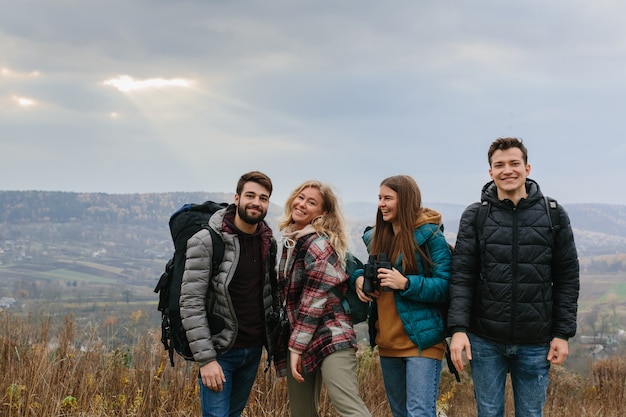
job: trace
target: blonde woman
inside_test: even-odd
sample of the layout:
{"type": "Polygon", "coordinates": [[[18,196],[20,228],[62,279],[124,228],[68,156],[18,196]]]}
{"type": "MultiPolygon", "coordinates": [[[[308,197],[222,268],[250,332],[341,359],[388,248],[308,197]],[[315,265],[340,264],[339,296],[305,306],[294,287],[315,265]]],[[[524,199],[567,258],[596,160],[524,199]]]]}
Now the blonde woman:
{"type": "Polygon", "coordinates": [[[286,202],[284,215],[278,227],[283,235],[283,247],[279,267],[279,283],[282,299],[286,306],[290,327],[289,335],[283,346],[285,354],[282,359],[276,357],[276,367],[279,375],[287,377],[291,413],[292,417],[317,416],[322,381],[325,386],[332,404],[341,416],[367,417],[371,415],[360,396],[356,372],[356,336],[350,317],[344,310],[340,300],[333,292],[332,288],[337,288],[341,294],[346,292],[349,278],[345,271],[346,256],[348,244],[345,223],[335,194],[329,186],[317,181],[308,181],[295,188],[286,202]]]}

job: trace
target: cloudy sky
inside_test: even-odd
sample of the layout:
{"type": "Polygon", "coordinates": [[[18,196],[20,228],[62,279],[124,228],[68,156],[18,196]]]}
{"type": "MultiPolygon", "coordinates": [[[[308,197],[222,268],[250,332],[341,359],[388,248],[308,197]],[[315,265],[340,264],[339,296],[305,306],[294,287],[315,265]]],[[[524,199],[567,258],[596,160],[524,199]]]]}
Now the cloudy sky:
{"type": "Polygon", "coordinates": [[[416,1],[176,0],[0,0],[0,190],[49,190],[116,193],[187,191],[233,191],[240,174],[256,168],[270,174],[276,187],[272,201],[281,205],[289,192],[310,177],[332,183],[345,201],[376,201],[380,180],[398,173],[414,175],[426,201],[468,204],[479,199],[481,186],[489,180],[486,152],[491,141],[500,136],[522,137],[530,152],[531,174],[545,192],[563,203],[599,203],[626,204],[626,24],[626,3],[622,0],[486,0],[416,1]]]}

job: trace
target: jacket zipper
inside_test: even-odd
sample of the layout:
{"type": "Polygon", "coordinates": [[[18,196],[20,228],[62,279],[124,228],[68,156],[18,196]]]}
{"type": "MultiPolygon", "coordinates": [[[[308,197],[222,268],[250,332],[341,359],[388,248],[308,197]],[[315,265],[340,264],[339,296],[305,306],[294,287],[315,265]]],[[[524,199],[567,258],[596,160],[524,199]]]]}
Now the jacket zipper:
{"type": "Polygon", "coordinates": [[[512,271],[511,303],[510,332],[510,339],[514,344],[516,339],[515,330],[515,322],[517,306],[517,291],[518,269],[518,231],[518,223],[517,208],[513,207],[512,236],[512,263],[511,267],[512,271]]]}

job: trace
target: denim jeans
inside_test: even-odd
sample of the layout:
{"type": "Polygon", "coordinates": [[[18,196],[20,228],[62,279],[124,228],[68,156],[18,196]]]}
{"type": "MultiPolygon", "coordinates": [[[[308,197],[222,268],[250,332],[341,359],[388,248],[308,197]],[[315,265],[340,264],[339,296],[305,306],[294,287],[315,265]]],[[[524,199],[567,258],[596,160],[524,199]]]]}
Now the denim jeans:
{"type": "Polygon", "coordinates": [[[429,358],[417,357],[380,357],[380,361],[385,389],[391,410],[394,417],[436,417],[436,403],[442,364],[439,360],[429,358]]]}
{"type": "Polygon", "coordinates": [[[239,417],[241,414],[247,402],[256,377],[259,363],[261,357],[262,347],[232,349],[227,352],[218,354],[217,361],[222,368],[226,380],[223,386],[223,390],[219,392],[212,391],[203,384],[199,377],[201,407],[202,409],[202,417],[239,417]]]}
{"type": "Polygon", "coordinates": [[[546,397],[550,367],[550,363],[547,359],[550,344],[522,344],[516,345],[493,342],[469,333],[472,358],[470,362],[474,385],[474,389],[479,417],[503,417],[505,413],[505,391],[507,372],[510,373],[513,392],[516,417],[542,417],[546,397]]]}

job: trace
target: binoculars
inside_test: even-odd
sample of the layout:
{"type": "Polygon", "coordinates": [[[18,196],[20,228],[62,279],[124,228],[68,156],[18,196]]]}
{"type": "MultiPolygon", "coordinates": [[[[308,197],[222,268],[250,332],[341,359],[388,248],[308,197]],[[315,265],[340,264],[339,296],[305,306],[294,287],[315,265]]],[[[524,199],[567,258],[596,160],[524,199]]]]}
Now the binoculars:
{"type": "MultiPolygon", "coordinates": [[[[363,293],[371,293],[380,289],[380,281],[378,278],[378,268],[392,269],[392,264],[387,258],[387,254],[382,253],[378,255],[369,255],[368,261],[364,266],[364,270],[363,293]]],[[[383,287],[383,291],[392,291],[392,289],[387,287],[383,287]]]]}

